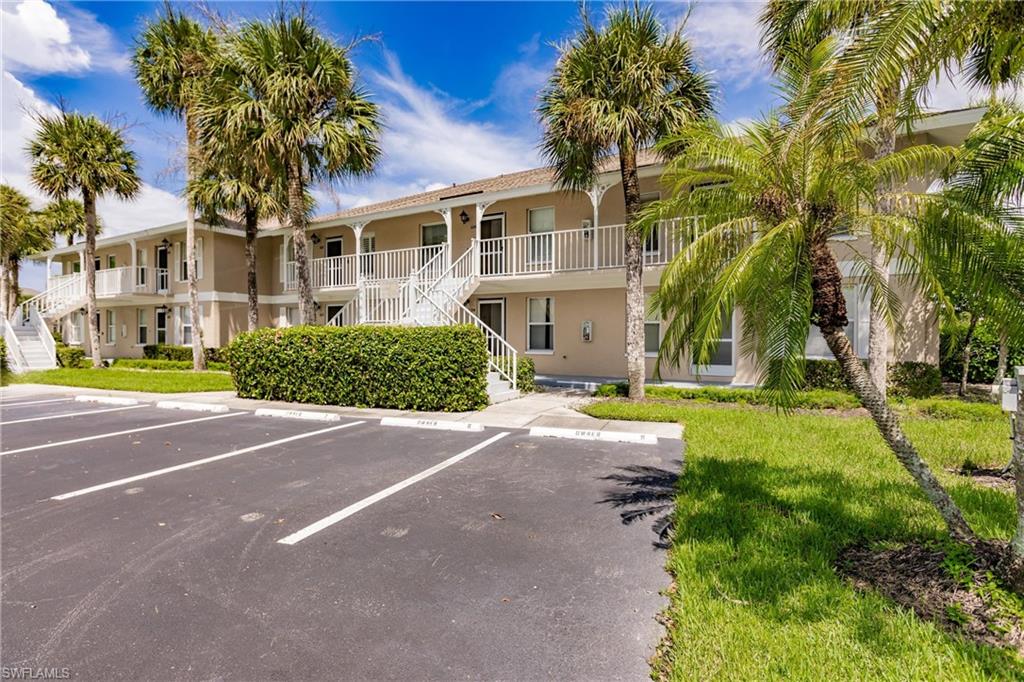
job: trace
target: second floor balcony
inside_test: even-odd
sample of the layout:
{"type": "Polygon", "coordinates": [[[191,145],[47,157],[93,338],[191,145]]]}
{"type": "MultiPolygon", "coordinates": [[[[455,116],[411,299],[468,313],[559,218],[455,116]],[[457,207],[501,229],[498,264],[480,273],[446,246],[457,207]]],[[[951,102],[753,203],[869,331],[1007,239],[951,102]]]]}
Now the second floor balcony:
{"type": "MultiPolygon", "coordinates": [[[[515,278],[594,270],[620,269],[625,267],[625,249],[626,227],[622,225],[606,226],[507,236],[471,242],[471,247],[478,255],[474,260],[475,274],[482,278],[515,278]]],[[[421,271],[429,263],[436,263],[440,258],[449,264],[463,254],[451,254],[446,244],[420,247],[310,259],[311,284],[314,289],[356,289],[359,281],[404,280],[421,271]]],[[[682,221],[662,221],[644,238],[643,253],[645,267],[665,266],[683,249],[688,239],[682,221]]],[[[284,262],[283,279],[286,291],[298,288],[295,261],[284,262]]]]}
{"type": "MultiPolygon", "coordinates": [[[[105,298],[137,294],[164,294],[169,288],[169,269],[138,266],[124,266],[113,268],[96,270],[96,298],[105,298]]],[[[85,274],[81,272],[50,277],[47,282],[47,290],[70,290],[80,288],[84,293],[85,283],[85,274]]]]}

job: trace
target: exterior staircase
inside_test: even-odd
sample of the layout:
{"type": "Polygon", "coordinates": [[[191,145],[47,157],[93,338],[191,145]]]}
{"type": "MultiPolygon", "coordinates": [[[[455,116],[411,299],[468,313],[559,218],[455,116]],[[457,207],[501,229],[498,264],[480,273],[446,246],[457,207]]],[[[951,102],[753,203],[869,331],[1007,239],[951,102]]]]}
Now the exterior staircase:
{"type": "Polygon", "coordinates": [[[447,245],[408,277],[398,280],[364,280],[358,285],[356,297],[343,307],[327,324],[338,326],[349,324],[379,324],[429,326],[456,324],[471,324],[482,331],[489,352],[487,388],[489,398],[492,403],[513,399],[520,395],[517,385],[518,354],[515,349],[463,304],[479,286],[479,245],[474,241],[468,250],[450,265],[447,245]]]}
{"type": "Polygon", "coordinates": [[[19,373],[35,370],[52,369],[57,366],[55,344],[52,335],[35,308],[31,306],[26,314],[23,308],[19,308],[12,320],[3,319],[3,332],[7,348],[8,364],[12,372],[19,373]]]}

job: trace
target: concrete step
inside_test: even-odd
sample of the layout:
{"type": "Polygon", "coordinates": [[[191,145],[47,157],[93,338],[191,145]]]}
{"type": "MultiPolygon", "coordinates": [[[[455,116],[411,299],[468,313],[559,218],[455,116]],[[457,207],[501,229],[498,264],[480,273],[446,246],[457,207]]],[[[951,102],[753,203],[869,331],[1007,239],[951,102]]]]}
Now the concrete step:
{"type": "Polygon", "coordinates": [[[488,394],[490,403],[494,404],[519,398],[521,394],[518,390],[506,390],[500,392],[488,394]]]}

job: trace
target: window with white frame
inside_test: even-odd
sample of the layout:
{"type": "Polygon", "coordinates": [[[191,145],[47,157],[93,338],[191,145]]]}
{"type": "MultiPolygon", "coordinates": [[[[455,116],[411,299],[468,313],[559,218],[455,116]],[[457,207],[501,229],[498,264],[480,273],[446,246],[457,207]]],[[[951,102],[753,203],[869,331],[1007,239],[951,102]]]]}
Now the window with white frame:
{"type": "MultiPolygon", "coordinates": [[[[845,331],[859,358],[866,358],[868,354],[868,345],[870,321],[870,303],[871,291],[870,287],[863,285],[850,285],[843,288],[844,298],[846,302],[848,321],[845,331]]],[[[808,337],[806,348],[806,358],[811,359],[834,359],[819,328],[812,325],[808,337]]]]}
{"type": "Polygon", "coordinates": [[[296,306],[285,307],[285,320],[286,326],[295,326],[299,324],[300,317],[299,314],[299,308],[296,306]]]}
{"type": "Polygon", "coordinates": [[[528,307],[527,324],[527,352],[551,353],[554,349],[554,315],[553,311],[554,305],[553,298],[545,297],[543,298],[529,298],[527,303],[528,307]]]}
{"type": "Polygon", "coordinates": [[[528,263],[543,263],[550,262],[552,256],[553,234],[555,227],[555,211],[554,207],[528,209],[528,217],[529,247],[527,253],[528,263]]]}
{"type": "MultiPolygon", "coordinates": [[[[192,334],[193,330],[190,309],[187,305],[179,307],[179,337],[181,345],[191,345],[192,341],[192,334]]],[[[202,319],[202,307],[200,304],[199,309],[199,315],[202,319]]]]}
{"type": "MultiPolygon", "coordinates": [[[[655,224],[652,229],[645,239],[644,248],[645,255],[651,255],[660,253],[661,236],[660,233],[660,226],[655,224]]],[[[641,208],[651,203],[660,199],[660,192],[645,193],[640,195],[640,202],[641,208]]]]}
{"type": "Polygon", "coordinates": [[[147,285],[147,271],[148,253],[146,249],[136,249],[136,259],[137,269],[135,277],[136,279],[136,285],[141,287],[147,285]]]}
{"type": "Polygon", "coordinates": [[[139,345],[146,345],[148,342],[148,318],[146,309],[141,308],[137,310],[137,339],[136,343],[139,345]]]}
{"type": "Polygon", "coordinates": [[[116,268],[116,256],[113,254],[109,254],[107,257],[107,268],[112,269],[116,268]]]}
{"type": "Polygon", "coordinates": [[[692,366],[693,372],[700,375],[721,376],[732,376],[735,372],[735,311],[731,314],[723,315],[721,331],[715,350],[708,365],[698,367],[692,366]]]}
{"type": "Polygon", "coordinates": [[[109,309],[106,311],[106,342],[108,345],[112,345],[116,343],[117,338],[116,319],[115,310],[109,309]]]}
{"type": "Polygon", "coordinates": [[[650,304],[649,300],[645,304],[646,314],[644,328],[644,345],[645,355],[652,357],[656,357],[660,349],[661,335],[661,320],[657,312],[650,310],[650,304]]]}
{"type": "MultiPolygon", "coordinates": [[[[183,282],[188,280],[188,262],[186,244],[183,240],[175,243],[175,251],[177,279],[178,282],[183,282]]],[[[203,278],[203,241],[202,237],[197,237],[195,241],[196,257],[196,279],[199,280],[203,278]]]]}

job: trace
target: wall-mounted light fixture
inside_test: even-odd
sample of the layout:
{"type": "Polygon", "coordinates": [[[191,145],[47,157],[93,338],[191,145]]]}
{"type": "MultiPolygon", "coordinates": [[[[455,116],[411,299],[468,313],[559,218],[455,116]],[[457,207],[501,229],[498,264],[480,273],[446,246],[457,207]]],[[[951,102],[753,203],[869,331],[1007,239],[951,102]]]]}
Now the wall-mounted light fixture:
{"type": "Polygon", "coordinates": [[[320,243],[321,239],[315,232],[311,234],[310,239],[314,245],[318,245],[320,243]]]}
{"type": "Polygon", "coordinates": [[[160,243],[160,246],[164,248],[165,249],[169,248],[171,244],[165,237],[160,243]]]}
{"type": "Polygon", "coordinates": [[[464,225],[468,223],[470,219],[469,215],[467,214],[465,210],[462,210],[459,215],[459,218],[462,224],[464,224],[464,225]]]}

